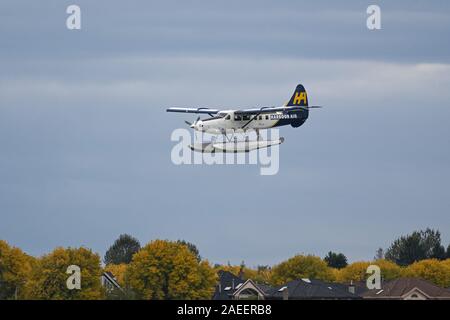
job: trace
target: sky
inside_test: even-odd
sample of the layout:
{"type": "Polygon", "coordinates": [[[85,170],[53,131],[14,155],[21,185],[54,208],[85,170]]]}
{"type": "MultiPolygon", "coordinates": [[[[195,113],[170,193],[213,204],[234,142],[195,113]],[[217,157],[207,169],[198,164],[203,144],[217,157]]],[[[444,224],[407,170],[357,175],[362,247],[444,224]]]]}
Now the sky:
{"type": "Polygon", "coordinates": [[[378,247],[386,248],[398,237],[426,227],[440,229],[444,246],[450,243],[450,47],[450,3],[446,1],[260,1],[65,1],[57,0],[29,1],[5,0],[0,5],[0,238],[32,255],[40,256],[59,246],[85,246],[102,255],[121,233],[132,234],[143,244],[155,239],[186,240],[198,245],[201,255],[213,263],[245,263],[250,266],[276,264],[299,253],[324,256],[329,251],[342,252],[352,261],[372,259],[378,247]],[[174,165],[169,157],[174,144],[170,139],[173,129],[185,127],[184,120],[193,121],[196,116],[165,113],[166,106],[239,108],[261,106],[278,106],[288,100],[298,82],[306,87],[310,104],[325,106],[311,111],[309,120],[300,128],[282,127],[280,133],[286,140],[280,148],[280,170],[275,176],[260,176],[258,165],[174,165]],[[380,5],[382,30],[367,30],[367,8],[372,3],[380,5]],[[67,7],[73,3],[81,7],[81,30],[66,29],[67,7]]]}

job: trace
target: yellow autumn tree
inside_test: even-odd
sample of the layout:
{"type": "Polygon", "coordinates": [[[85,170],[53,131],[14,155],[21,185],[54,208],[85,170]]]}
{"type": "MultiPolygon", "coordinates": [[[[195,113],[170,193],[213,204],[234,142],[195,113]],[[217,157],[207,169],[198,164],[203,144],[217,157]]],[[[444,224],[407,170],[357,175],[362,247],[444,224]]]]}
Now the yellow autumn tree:
{"type": "Polygon", "coordinates": [[[359,261],[350,264],[345,267],[341,269],[336,271],[337,281],[340,282],[361,281],[365,280],[367,276],[366,272],[367,268],[370,264],[371,263],[363,261],[359,261]]]}
{"type": "Polygon", "coordinates": [[[267,266],[260,266],[256,269],[248,268],[244,268],[244,278],[247,279],[251,279],[257,282],[258,283],[270,283],[272,274],[271,275],[271,270],[272,269],[267,266]]]}
{"type": "Polygon", "coordinates": [[[327,281],[334,281],[334,277],[332,269],[328,267],[327,263],[319,257],[308,255],[307,256],[301,255],[297,255],[273,267],[271,277],[271,283],[275,285],[280,285],[287,282],[298,279],[305,278],[317,279],[327,281]]]}
{"type": "Polygon", "coordinates": [[[426,259],[412,264],[406,268],[405,272],[405,276],[410,277],[423,278],[421,279],[427,280],[439,286],[447,288],[450,287],[450,268],[449,263],[444,261],[440,262],[439,260],[435,259],[426,259]]]}
{"type": "Polygon", "coordinates": [[[448,268],[450,268],[450,257],[449,259],[443,260],[440,262],[441,264],[448,268]]]}
{"type": "Polygon", "coordinates": [[[27,291],[30,299],[61,300],[82,300],[99,299],[103,298],[104,294],[100,279],[102,272],[99,255],[92,252],[91,250],[82,247],[80,248],[57,248],[52,252],[39,258],[33,271],[31,280],[27,291]],[[67,279],[72,275],[67,273],[68,266],[75,265],[79,267],[81,272],[81,289],[74,289],[70,290],[67,286],[67,279]]]}
{"type": "Polygon", "coordinates": [[[185,245],[175,242],[163,240],[156,240],[149,243],[133,256],[133,258],[127,269],[126,275],[129,285],[138,298],[145,299],[207,299],[211,298],[216,280],[216,275],[213,269],[207,261],[199,261],[195,255],[185,245]]]}
{"type": "Polygon", "coordinates": [[[371,262],[360,261],[350,264],[344,268],[336,271],[336,281],[344,283],[354,281],[358,282],[366,280],[370,274],[366,273],[369,265],[376,265],[380,267],[381,275],[384,280],[390,280],[402,277],[404,271],[403,268],[392,262],[384,259],[379,259],[371,262]]]}
{"type": "Polygon", "coordinates": [[[9,299],[21,299],[26,296],[25,289],[31,275],[32,267],[34,262],[34,258],[25,254],[23,251],[18,248],[9,246],[9,245],[6,241],[0,240],[0,300],[9,299]]]}
{"type": "Polygon", "coordinates": [[[330,268],[330,269],[332,276],[333,282],[339,282],[340,280],[341,269],[334,268],[330,268]]]}
{"type": "Polygon", "coordinates": [[[126,277],[125,279],[127,267],[129,265],[122,263],[124,264],[109,264],[105,266],[104,270],[113,274],[120,286],[124,288],[126,285],[126,277]]]}
{"type": "Polygon", "coordinates": [[[237,265],[233,265],[227,264],[229,265],[216,265],[214,268],[216,273],[220,271],[226,271],[231,273],[235,275],[235,276],[239,276],[239,275],[241,271],[241,266],[237,265]]]}
{"type": "Polygon", "coordinates": [[[227,271],[237,276],[241,276],[244,280],[251,279],[258,283],[270,283],[271,277],[271,269],[267,266],[260,266],[256,269],[255,269],[240,265],[217,265],[214,267],[216,274],[220,271],[227,271]]]}
{"type": "Polygon", "coordinates": [[[402,277],[403,272],[403,268],[399,266],[393,262],[390,261],[385,259],[379,259],[372,262],[371,263],[372,265],[376,265],[380,267],[381,273],[382,278],[385,280],[390,280],[402,277]]]}

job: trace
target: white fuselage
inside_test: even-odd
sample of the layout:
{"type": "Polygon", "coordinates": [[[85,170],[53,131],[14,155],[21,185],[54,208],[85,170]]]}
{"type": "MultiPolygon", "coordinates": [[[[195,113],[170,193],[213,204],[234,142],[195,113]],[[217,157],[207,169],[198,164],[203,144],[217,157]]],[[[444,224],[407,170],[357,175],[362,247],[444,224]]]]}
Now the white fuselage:
{"type": "Polygon", "coordinates": [[[289,115],[282,112],[267,113],[258,115],[247,115],[237,114],[232,110],[218,112],[217,116],[207,119],[196,121],[191,127],[198,131],[213,134],[222,134],[228,131],[239,131],[237,130],[249,131],[272,128],[277,124],[280,119],[292,117],[298,115],[289,115]]]}

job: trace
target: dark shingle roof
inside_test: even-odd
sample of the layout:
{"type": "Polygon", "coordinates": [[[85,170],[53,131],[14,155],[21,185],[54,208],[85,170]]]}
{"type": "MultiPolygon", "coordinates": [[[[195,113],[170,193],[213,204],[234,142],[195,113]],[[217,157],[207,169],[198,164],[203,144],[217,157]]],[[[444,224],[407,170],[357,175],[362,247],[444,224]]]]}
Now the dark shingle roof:
{"type": "MultiPolygon", "coordinates": [[[[231,272],[220,270],[218,273],[219,279],[219,283],[216,287],[212,299],[215,300],[227,300],[232,299],[234,293],[239,289],[239,285],[243,284],[247,281],[231,273],[231,272]]],[[[275,289],[267,284],[256,283],[252,281],[255,286],[257,286],[264,295],[267,295],[275,289]]]]}
{"type": "Polygon", "coordinates": [[[450,290],[445,289],[437,286],[425,280],[417,278],[401,278],[393,280],[383,283],[383,284],[381,289],[375,289],[366,291],[362,296],[365,298],[397,298],[401,297],[409,292],[415,288],[419,289],[421,291],[425,294],[433,298],[445,298],[450,299],[450,290]]]}
{"type": "Polygon", "coordinates": [[[245,282],[244,280],[227,271],[220,270],[218,273],[219,279],[219,283],[216,287],[215,291],[212,298],[214,300],[227,300],[231,299],[232,294],[236,291],[236,287],[240,284],[245,282]]]}
{"type": "Polygon", "coordinates": [[[269,297],[271,299],[283,299],[283,293],[282,288],[287,287],[289,299],[359,299],[360,297],[349,292],[346,286],[326,282],[319,280],[301,279],[303,280],[293,280],[284,285],[276,287],[270,292],[269,297]]]}
{"type": "Polygon", "coordinates": [[[354,291],[356,295],[360,296],[365,292],[368,290],[367,286],[365,281],[350,281],[352,282],[342,283],[337,283],[333,284],[341,288],[346,291],[349,291],[349,287],[352,286],[354,287],[354,291]]]}

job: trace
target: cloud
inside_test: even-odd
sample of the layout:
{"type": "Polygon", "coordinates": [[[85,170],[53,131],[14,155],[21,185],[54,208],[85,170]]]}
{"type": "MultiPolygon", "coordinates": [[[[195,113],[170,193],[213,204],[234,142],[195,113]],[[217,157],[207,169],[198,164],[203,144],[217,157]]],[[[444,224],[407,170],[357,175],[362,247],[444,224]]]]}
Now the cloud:
{"type": "Polygon", "coordinates": [[[382,31],[370,32],[366,27],[366,9],[370,2],[352,1],[344,3],[325,1],[312,3],[296,1],[273,2],[252,0],[244,3],[236,1],[191,1],[187,2],[163,1],[136,1],[131,4],[120,1],[81,1],[77,2],[82,10],[82,31],[68,31],[65,27],[65,9],[69,2],[42,2],[35,4],[24,2],[2,2],[0,13],[0,30],[8,34],[3,39],[4,50],[0,51],[0,57],[11,59],[49,58],[58,59],[65,56],[75,59],[95,56],[101,58],[119,54],[128,56],[142,53],[180,55],[245,55],[249,57],[277,57],[335,59],[364,59],[399,62],[449,62],[450,46],[440,40],[449,38],[450,22],[447,18],[450,5],[446,2],[420,2],[412,4],[408,1],[385,1],[380,3],[382,10],[382,31]]]}
{"type": "Polygon", "coordinates": [[[170,105],[248,106],[259,105],[280,105],[288,98],[297,83],[304,83],[314,104],[324,104],[341,108],[350,107],[379,106],[397,104],[410,107],[422,107],[431,100],[440,105],[450,101],[450,93],[446,89],[450,83],[450,65],[433,63],[397,63],[357,60],[339,60],[268,58],[252,59],[248,58],[196,56],[186,57],[137,56],[126,59],[114,58],[98,60],[94,59],[71,62],[67,60],[56,62],[42,61],[34,66],[35,73],[26,73],[27,65],[22,66],[24,71],[13,75],[4,72],[0,77],[0,92],[6,105],[53,105],[58,107],[95,104],[114,106],[144,105],[156,111],[170,105]]]}

